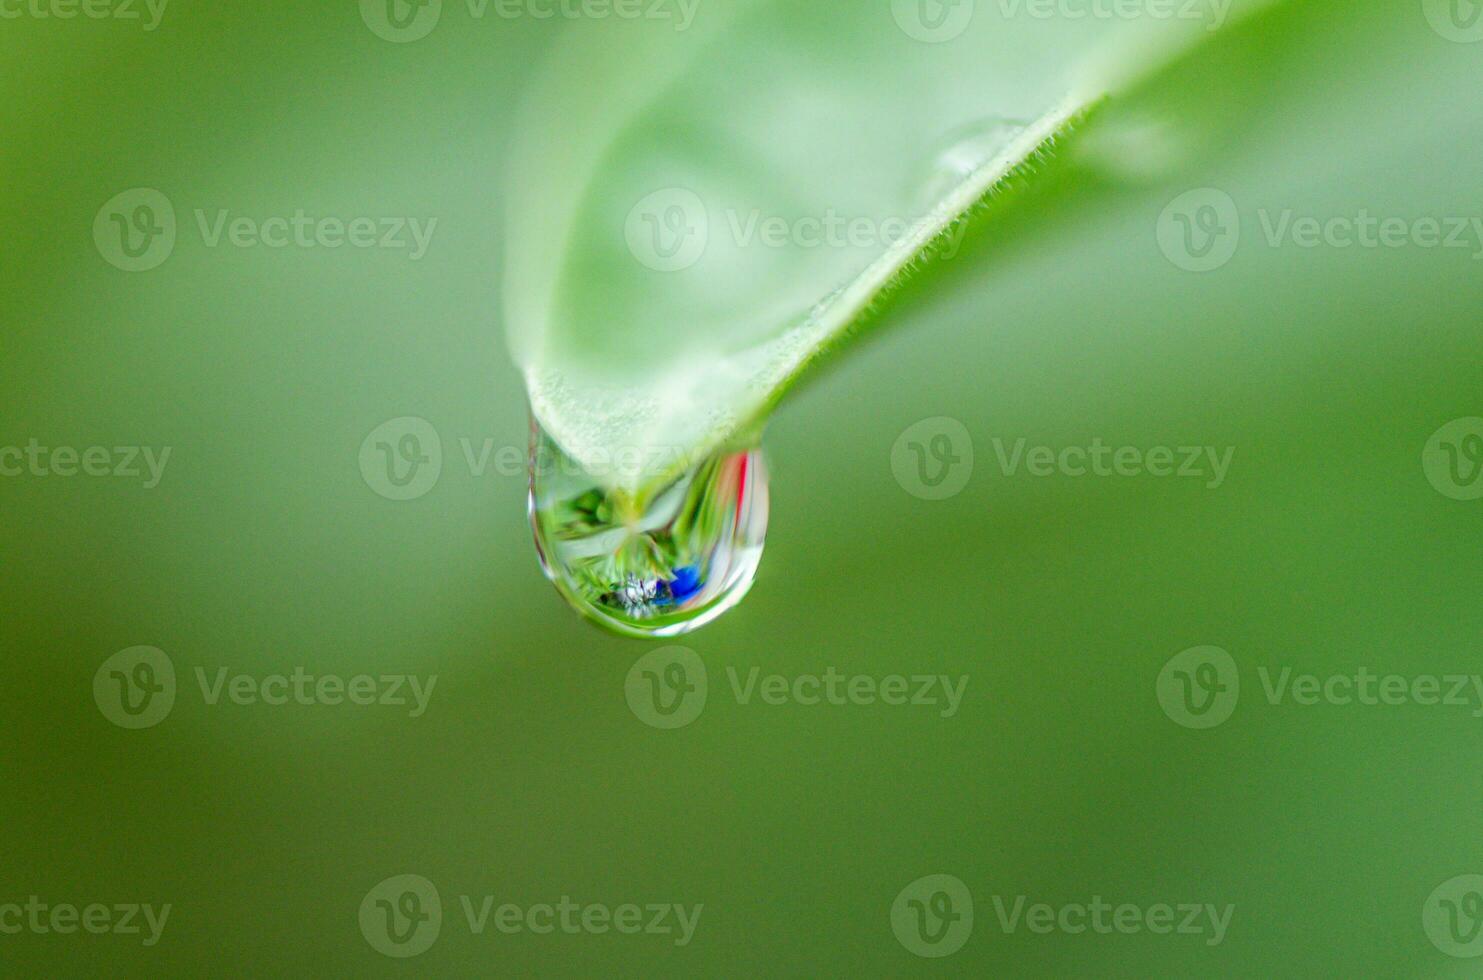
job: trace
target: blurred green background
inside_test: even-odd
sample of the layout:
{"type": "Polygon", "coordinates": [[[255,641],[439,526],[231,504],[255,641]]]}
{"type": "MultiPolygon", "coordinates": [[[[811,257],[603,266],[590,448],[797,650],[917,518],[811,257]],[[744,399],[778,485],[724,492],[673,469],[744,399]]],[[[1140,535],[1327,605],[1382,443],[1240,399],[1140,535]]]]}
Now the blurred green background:
{"type": "MultiPolygon", "coordinates": [[[[683,642],[707,664],[709,699],[691,725],[662,731],[629,709],[625,678],[650,646],[601,634],[572,615],[539,573],[524,516],[524,478],[497,462],[476,476],[464,453],[526,445],[524,393],[501,343],[499,166],[514,101],[558,24],[445,4],[436,30],[410,44],[378,37],[353,3],[217,5],[177,0],[158,21],[19,16],[0,20],[0,228],[0,447],[171,447],[163,477],[0,476],[0,821],[0,902],[171,904],[158,944],[119,934],[0,933],[0,969],[8,975],[540,975],[1472,976],[1479,966],[1432,941],[1452,877],[1483,872],[1483,782],[1469,771],[1483,739],[1477,691],[1466,705],[1269,702],[1260,673],[1472,675],[1483,635],[1483,501],[1467,498],[1477,475],[1437,488],[1423,463],[1435,431],[1482,413],[1479,248],[1271,246],[1264,216],[1474,218],[1483,215],[1483,45],[1434,28],[1435,4],[1299,2],[1237,27],[1100,118],[1029,191],[971,233],[962,253],[895,298],[865,342],[786,404],[769,431],[773,526],[757,587],[740,609],[683,642]],[[437,218],[429,249],[207,247],[194,213],[437,218]],[[459,896],[481,903],[704,904],[692,942],[661,935],[471,932],[459,896]],[[1226,480],[1006,474],[994,446],[1232,446],[1226,480]],[[966,675],[962,707],[739,703],[726,669],[748,674],[966,675]],[[438,676],[425,714],[383,705],[207,703],[196,673],[438,676]],[[1008,931],[994,912],[1019,897],[1036,903],[1233,904],[1225,936],[1008,931]],[[175,249],[158,268],[129,274],[101,255],[92,228],[106,201],[140,186],[165,194],[179,219],[175,249]],[[939,502],[914,496],[892,475],[891,449],[906,428],[933,416],[960,420],[974,440],[973,471],[963,492],[939,502]],[[974,896],[973,931],[951,957],[919,958],[893,933],[891,908],[904,888],[933,873],[956,876],[974,896]],[[112,724],[92,695],[105,659],[140,644],[166,652],[179,680],[169,717],[140,731],[112,724]],[[361,902],[388,877],[424,875],[442,897],[442,931],[417,958],[383,957],[360,926],[361,902]],[[1209,644],[1227,650],[1240,678],[1239,704],[1221,725],[1195,730],[1161,707],[1161,671],[1180,651],[1209,644]],[[426,419],[441,441],[441,477],[413,501],[379,494],[358,460],[369,432],[407,416],[426,419]],[[1192,274],[1167,254],[1165,207],[1202,187],[1227,194],[1240,213],[1241,243],[1219,269],[1192,274]],[[1125,150],[1162,119],[1183,134],[1151,162],[1125,150]]],[[[1480,952],[1466,900],[1453,952],[1480,952]]]]}

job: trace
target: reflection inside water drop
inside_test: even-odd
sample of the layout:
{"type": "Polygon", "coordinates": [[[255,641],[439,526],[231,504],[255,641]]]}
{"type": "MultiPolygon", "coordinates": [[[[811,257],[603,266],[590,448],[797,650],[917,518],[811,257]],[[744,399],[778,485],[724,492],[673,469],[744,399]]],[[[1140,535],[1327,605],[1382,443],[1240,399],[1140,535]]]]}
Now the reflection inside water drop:
{"type": "Polygon", "coordinates": [[[632,485],[616,457],[611,472],[593,473],[576,464],[537,424],[533,423],[529,507],[538,553],[547,576],[578,611],[609,629],[631,636],[669,637],[698,629],[738,603],[750,588],[762,553],[768,517],[768,476],[760,449],[722,451],[692,466],[652,491],[633,492],[612,487],[632,485]]]}

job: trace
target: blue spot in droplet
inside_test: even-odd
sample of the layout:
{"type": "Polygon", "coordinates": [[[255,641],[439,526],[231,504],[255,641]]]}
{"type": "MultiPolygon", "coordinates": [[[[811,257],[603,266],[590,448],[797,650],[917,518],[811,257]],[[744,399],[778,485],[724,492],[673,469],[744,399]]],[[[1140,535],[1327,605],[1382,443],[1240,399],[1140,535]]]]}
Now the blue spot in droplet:
{"type": "Polygon", "coordinates": [[[684,602],[700,590],[700,577],[698,567],[693,564],[676,569],[675,578],[668,583],[672,596],[676,602],[684,602]]]}

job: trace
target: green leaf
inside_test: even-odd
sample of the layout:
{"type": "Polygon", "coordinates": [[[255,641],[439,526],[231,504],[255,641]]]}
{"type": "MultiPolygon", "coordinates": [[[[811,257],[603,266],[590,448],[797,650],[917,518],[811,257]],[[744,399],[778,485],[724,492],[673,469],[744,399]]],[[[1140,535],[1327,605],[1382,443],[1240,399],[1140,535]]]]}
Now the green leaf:
{"type": "Polygon", "coordinates": [[[772,407],[823,352],[837,347],[885,291],[954,256],[969,222],[1036,165],[1140,65],[1163,63],[1188,36],[1207,37],[1213,25],[1145,17],[1126,21],[1043,18],[1016,0],[938,5],[934,0],[858,5],[808,4],[780,0],[706,9],[686,31],[669,24],[604,21],[578,24],[554,46],[521,111],[511,167],[505,284],[507,330],[538,421],[574,460],[598,471],[611,453],[634,453],[644,465],[622,468],[635,491],[720,446],[754,438],[772,407]]]}

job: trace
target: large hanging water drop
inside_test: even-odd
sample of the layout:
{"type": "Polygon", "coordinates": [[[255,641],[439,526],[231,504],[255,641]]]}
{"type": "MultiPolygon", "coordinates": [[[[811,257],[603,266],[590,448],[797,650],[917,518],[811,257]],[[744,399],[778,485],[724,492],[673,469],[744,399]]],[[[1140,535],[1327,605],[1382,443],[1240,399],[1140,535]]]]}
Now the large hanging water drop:
{"type": "Polygon", "coordinates": [[[633,485],[619,453],[604,472],[592,472],[578,465],[534,422],[532,434],[529,511],[544,572],[580,613],[620,634],[643,637],[672,637],[699,628],[739,603],[751,586],[762,553],[768,518],[768,481],[761,449],[725,450],[684,469],[682,473],[651,490],[614,489],[633,485]]]}

